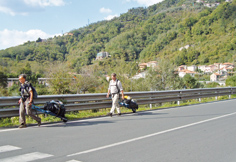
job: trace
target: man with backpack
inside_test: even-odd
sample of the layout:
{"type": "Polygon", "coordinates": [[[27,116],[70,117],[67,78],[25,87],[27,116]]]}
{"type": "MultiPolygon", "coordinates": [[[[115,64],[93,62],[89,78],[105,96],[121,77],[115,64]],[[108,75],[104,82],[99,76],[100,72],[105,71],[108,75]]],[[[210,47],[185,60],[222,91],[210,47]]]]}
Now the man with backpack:
{"type": "Polygon", "coordinates": [[[110,80],[107,96],[108,99],[111,92],[112,98],[112,107],[109,114],[112,117],[113,114],[115,109],[117,110],[118,114],[118,115],[122,115],[121,114],[119,106],[119,102],[118,104],[120,97],[120,91],[122,95],[122,99],[124,99],[124,95],[122,86],[121,82],[117,79],[116,78],[116,74],[114,73],[113,72],[111,76],[112,78],[111,82],[110,80]]]}
{"type": "Polygon", "coordinates": [[[21,84],[20,90],[21,94],[21,97],[18,103],[20,104],[19,113],[19,120],[20,124],[19,128],[24,128],[26,127],[25,112],[32,118],[38,122],[38,126],[42,125],[41,124],[41,118],[37,117],[33,114],[32,113],[32,108],[31,108],[33,101],[34,96],[38,94],[37,93],[32,85],[27,81],[26,80],[26,76],[25,74],[21,74],[19,77],[19,80],[21,84]]]}

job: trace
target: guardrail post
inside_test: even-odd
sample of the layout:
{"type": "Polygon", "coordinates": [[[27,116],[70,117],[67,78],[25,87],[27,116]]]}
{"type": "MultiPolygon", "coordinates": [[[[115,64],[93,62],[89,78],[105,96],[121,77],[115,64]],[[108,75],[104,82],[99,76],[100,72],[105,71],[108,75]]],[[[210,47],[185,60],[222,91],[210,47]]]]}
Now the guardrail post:
{"type": "MultiPolygon", "coordinates": [[[[215,100],[218,100],[218,96],[215,96],[215,100]]],[[[214,92],[217,94],[217,91],[214,92]]]]}
{"type": "MultiPolygon", "coordinates": [[[[199,102],[201,102],[201,98],[199,98],[199,102]]],[[[201,95],[201,92],[197,93],[200,95],[201,95]]]]}
{"type": "Polygon", "coordinates": [[[231,94],[233,94],[232,88],[230,88],[230,92],[229,99],[231,99],[231,94]]]}
{"type": "MultiPolygon", "coordinates": [[[[148,104],[150,105],[150,109],[152,109],[152,103],[148,104]]],[[[151,99],[153,98],[151,97],[150,97],[151,99]]]]}
{"type": "MultiPolygon", "coordinates": [[[[178,96],[179,96],[180,99],[181,97],[182,91],[180,91],[178,96]]],[[[180,105],[180,100],[178,100],[177,103],[177,105],[180,105]]]]}

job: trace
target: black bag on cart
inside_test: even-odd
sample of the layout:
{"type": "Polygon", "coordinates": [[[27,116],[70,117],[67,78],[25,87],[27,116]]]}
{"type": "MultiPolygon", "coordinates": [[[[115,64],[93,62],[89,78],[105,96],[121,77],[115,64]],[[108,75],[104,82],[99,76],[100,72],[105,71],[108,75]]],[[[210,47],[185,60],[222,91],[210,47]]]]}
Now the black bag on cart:
{"type": "Polygon", "coordinates": [[[136,110],[137,108],[138,110],[138,105],[136,101],[129,96],[125,96],[124,98],[125,99],[118,103],[120,104],[120,105],[130,109],[132,109],[132,110],[135,114],[136,110]]]}
{"type": "Polygon", "coordinates": [[[130,104],[130,108],[133,109],[138,109],[138,105],[135,101],[131,100],[129,106],[130,104]]]}
{"type": "Polygon", "coordinates": [[[49,102],[46,102],[44,106],[44,110],[48,110],[56,115],[56,116],[65,117],[65,114],[66,110],[64,104],[60,101],[55,101],[53,100],[49,102]]]}

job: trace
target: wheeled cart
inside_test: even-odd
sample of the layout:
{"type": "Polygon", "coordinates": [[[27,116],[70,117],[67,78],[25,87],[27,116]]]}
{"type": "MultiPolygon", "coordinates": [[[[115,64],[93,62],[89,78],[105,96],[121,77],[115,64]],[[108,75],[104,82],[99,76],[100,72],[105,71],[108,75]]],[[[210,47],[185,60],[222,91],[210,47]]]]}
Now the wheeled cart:
{"type": "Polygon", "coordinates": [[[119,103],[120,105],[132,110],[133,112],[134,114],[138,108],[138,105],[135,100],[131,99],[131,97],[127,96],[125,96],[125,99],[120,101],[119,103]]]}
{"type": "Polygon", "coordinates": [[[47,102],[44,106],[44,108],[41,108],[34,105],[32,105],[32,109],[36,110],[37,111],[41,112],[45,114],[47,114],[60,118],[63,122],[67,122],[68,120],[65,116],[65,110],[66,110],[62,102],[58,101],[53,101],[53,100],[49,102],[47,102]]]}

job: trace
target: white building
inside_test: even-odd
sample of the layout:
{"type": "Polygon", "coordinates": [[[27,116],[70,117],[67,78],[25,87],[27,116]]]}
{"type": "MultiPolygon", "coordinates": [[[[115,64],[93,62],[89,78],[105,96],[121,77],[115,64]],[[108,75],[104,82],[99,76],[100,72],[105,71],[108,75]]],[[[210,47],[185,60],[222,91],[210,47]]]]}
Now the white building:
{"type": "Polygon", "coordinates": [[[184,49],[188,49],[190,46],[190,45],[186,45],[186,46],[179,48],[179,52],[180,51],[184,49]]]}
{"type": "Polygon", "coordinates": [[[197,66],[195,65],[190,65],[192,66],[188,66],[187,69],[187,70],[192,71],[197,71],[197,66]]]}
{"type": "Polygon", "coordinates": [[[182,65],[178,67],[178,71],[186,70],[187,69],[187,65],[182,65]]]}
{"type": "Polygon", "coordinates": [[[101,53],[97,53],[97,55],[96,60],[100,60],[106,57],[109,57],[109,53],[107,52],[99,52],[101,53]]]}
{"type": "Polygon", "coordinates": [[[190,74],[190,76],[194,77],[196,73],[197,72],[191,71],[186,69],[186,70],[179,71],[179,77],[183,78],[186,74],[190,74]]]}
{"type": "Polygon", "coordinates": [[[201,0],[196,0],[196,3],[203,3],[205,1],[201,0]]]}
{"type": "Polygon", "coordinates": [[[147,65],[147,67],[152,67],[153,68],[157,66],[158,65],[157,61],[151,61],[146,63],[147,65]]]}
{"type": "Polygon", "coordinates": [[[198,68],[199,69],[203,72],[205,72],[206,66],[207,65],[199,65],[198,68]]]}
{"type": "Polygon", "coordinates": [[[210,75],[210,81],[219,81],[222,76],[221,74],[217,73],[212,73],[214,74],[210,75]]]}
{"type": "Polygon", "coordinates": [[[136,79],[145,78],[147,73],[147,71],[146,71],[139,73],[133,76],[132,79],[136,79]]]}

